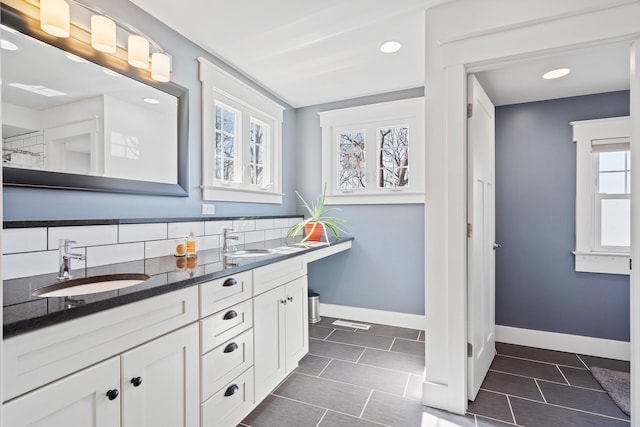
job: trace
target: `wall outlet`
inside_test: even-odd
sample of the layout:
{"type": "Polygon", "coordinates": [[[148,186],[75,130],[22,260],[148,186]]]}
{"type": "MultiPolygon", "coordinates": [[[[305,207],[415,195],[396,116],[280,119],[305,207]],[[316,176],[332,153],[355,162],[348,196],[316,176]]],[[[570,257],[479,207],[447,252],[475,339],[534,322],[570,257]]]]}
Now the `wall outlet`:
{"type": "Polygon", "coordinates": [[[215,214],[215,205],[213,204],[202,204],[202,214],[205,215],[211,215],[215,214]]]}

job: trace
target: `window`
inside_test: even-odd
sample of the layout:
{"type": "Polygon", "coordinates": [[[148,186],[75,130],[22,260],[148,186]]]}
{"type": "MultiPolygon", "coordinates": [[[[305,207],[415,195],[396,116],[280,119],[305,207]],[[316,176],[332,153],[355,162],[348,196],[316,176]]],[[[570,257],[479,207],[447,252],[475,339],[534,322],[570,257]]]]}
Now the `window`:
{"type": "Polygon", "coordinates": [[[211,200],[265,203],[282,203],[281,164],[281,131],[284,108],[239,80],[200,57],[200,79],[202,83],[203,111],[203,169],[202,178],[203,200],[211,200]]]}
{"type": "Polygon", "coordinates": [[[572,122],[574,137],[577,146],[576,217],[576,249],[574,253],[576,257],[576,271],[581,271],[620,274],[629,274],[629,266],[631,210],[630,188],[631,170],[630,166],[629,121],[628,117],[572,122]]]}
{"type": "Polygon", "coordinates": [[[323,182],[327,183],[327,203],[336,204],[405,203],[424,203],[424,167],[420,166],[424,164],[424,97],[374,104],[319,113],[321,122],[323,143],[323,182]]]}

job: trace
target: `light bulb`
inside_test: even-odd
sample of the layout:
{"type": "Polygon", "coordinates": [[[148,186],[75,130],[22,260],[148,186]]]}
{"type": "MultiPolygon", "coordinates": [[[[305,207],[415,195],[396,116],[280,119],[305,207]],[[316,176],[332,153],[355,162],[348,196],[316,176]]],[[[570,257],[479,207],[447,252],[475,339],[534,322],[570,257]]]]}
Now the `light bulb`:
{"type": "Polygon", "coordinates": [[[163,53],[152,53],[152,68],[151,75],[154,80],[161,82],[168,82],[170,79],[170,57],[163,53]]]}
{"type": "Polygon", "coordinates": [[[40,22],[42,30],[57,37],[68,37],[70,34],[70,9],[68,3],[63,0],[41,0],[40,5],[40,22]]]}
{"type": "Polygon", "coordinates": [[[133,66],[138,68],[147,69],[149,62],[149,43],[144,37],[137,35],[130,35],[128,38],[128,63],[133,66]]]}
{"type": "Polygon", "coordinates": [[[107,53],[116,53],[116,25],[114,21],[104,16],[98,15],[91,16],[91,45],[97,50],[107,53]]]}

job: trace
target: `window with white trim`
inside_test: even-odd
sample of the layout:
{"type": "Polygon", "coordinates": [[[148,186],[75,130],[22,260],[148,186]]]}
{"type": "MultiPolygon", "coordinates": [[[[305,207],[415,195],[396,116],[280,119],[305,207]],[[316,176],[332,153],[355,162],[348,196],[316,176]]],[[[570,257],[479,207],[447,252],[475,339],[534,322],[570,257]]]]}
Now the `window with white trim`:
{"type": "Polygon", "coordinates": [[[282,204],[281,159],[281,135],[284,108],[269,98],[243,82],[202,58],[199,58],[203,108],[202,119],[203,133],[202,156],[202,180],[203,200],[209,200],[282,204]]]}
{"type": "Polygon", "coordinates": [[[321,112],[320,117],[323,145],[322,168],[323,182],[327,183],[326,203],[331,204],[414,203],[424,203],[424,166],[424,128],[424,97],[321,112]]]}
{"type": "Polygon", "coordinates": [[[576,271],[618,274],[629,274],[630,232],[631,216],[630,181],[631,177],[630,156],[630,130],[628,117],[613,118],[572,122],[574,137],[577,152],[576,169],[576,237],[575,264],[576,271]]]}

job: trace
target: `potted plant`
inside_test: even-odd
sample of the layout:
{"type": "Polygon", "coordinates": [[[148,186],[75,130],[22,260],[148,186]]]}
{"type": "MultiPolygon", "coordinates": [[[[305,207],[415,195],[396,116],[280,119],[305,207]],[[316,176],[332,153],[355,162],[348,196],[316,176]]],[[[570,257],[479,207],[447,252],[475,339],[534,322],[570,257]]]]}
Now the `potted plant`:
{"type": "Polygon", "coordinates": [[[305,235],[302,242],[309,241],[320,241],[324,235],[325,242],[329,243],[328,230],[332,232],[336,239],[340,239],[339,232],[348,233],[341,226],[347,223],[347,220],[330,215],[330,212],[339,211],[339,208],[325,208],[326,183],[323,191],[316,203],[307,203],[301,195],[296,191],[297,196],[299,197],[307,211],[309,216],[293,226],[288,230],[287,237],[293,237],[303,230],[305,235]]]}

